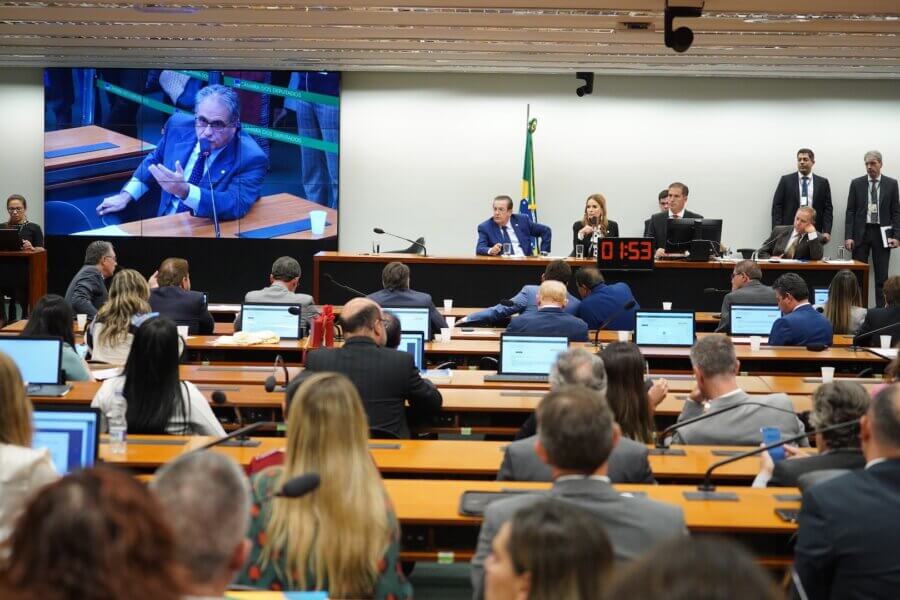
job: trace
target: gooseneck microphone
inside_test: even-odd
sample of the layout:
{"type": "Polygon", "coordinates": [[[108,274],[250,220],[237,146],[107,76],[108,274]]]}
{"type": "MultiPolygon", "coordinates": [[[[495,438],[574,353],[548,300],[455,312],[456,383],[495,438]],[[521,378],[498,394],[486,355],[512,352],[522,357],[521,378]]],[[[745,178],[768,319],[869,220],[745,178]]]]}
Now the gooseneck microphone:
{"type": "MultiPolygon", "coordinates": [[[[209,186],[213,216],[214,234],[216,239],[221,237],[220,225],[217,214],[217,209],[213,185],[211,179],[211,169],[209,164],[206,164],[206,173],[209,186]]],[[[201,137],[199,141],[200,149],[200,154],[204,156],[207,161],[211,152],[211,145],[209,140],[201,137]]]]}
{"type": "Polygon", "coordinates": [[[621,308],[604,321],[600,325],[595,333],[594,347],[599,347],[599,338],[601,330],[605,329],[609,324],[625,312],[626,312],[632,309],[636,306],[636,302],[632,299],[624,304],[621,308]]]}
{"type": "MultiPolygon", "coordinates": [[[[247,440],[247,435],[268,424],[266,421],[259,421],[238,429],[222,437],[216,439],[191,451],[193,452],[202,451],[222,444],[228,441],[236,438],[242,441],[247,440]]],[[[258,444],[258,442],[253,443],[258,444]]]]}
{"type": "Polygon", "coordinates": [[[900,326],[900,322],[895,322],[879,328],[874,329],[874,330],[854,335],[852,342],[852,347],[856,349],[859,345],[859,340],[869,336],[877,334],[900,326]]]}
{"type": "Polygon", "coordinates": [[[285,390],[289,380],[289,374],[281,355],[277,355],[274,362],[273,369],[273,374],[266,378],[264,385],[266,392],[281,391],[285,390]],[[281,367],[284,377],[284,386],[277,386],[276,374],[279,366],[281,367]]]}
{"type": "Polygon", "coordinates": [[[417,241],[394,234],[386,231],[381,228],[375,227],[377,228],[373,228],[373,232],[380,235],[387,235],[403,240],[417,246],[421,247],[423,251],[423,256],[427,256],[427,250],[425,245],[417,241]]]}
{"type": "Polygon", "coordinates": [[[733,290],[729,289],[722,289],[710,287],[706,288],[704,288],[703,292],[706,293],[712,294],[713,293],[729,293],[733,290]]]}
{"type": "Polygon", "coordinates": [[[366,297],[367,295],[360,291],[347,285],[337,281],[328,273],[323,274],[323,278],[327,280],[331,283],[336,286],[352,293],[359,297],[366,297]]]}
{"type": "Polygon", "coordinates": [[[276,496],[286,498],[299,498],[317,489],[321,483],[321,479],[318,473],[311,472],[293,478],[287,481],[282,487],[280,491],[276,493],[276,496]]]}

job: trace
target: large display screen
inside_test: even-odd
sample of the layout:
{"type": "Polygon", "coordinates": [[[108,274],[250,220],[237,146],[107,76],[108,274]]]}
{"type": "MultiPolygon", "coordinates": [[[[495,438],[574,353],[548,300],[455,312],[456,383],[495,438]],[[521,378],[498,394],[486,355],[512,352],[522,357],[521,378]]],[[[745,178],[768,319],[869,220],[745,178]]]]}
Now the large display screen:
{"type": "Polygon", "coordinates": [[[340,73],[296,71],[204,71],[153,69],[50,68],[45,70],[45,231],[49,235],[254,238],[259,239],[325,239],[337,237],[339,186],[340,73]]]}

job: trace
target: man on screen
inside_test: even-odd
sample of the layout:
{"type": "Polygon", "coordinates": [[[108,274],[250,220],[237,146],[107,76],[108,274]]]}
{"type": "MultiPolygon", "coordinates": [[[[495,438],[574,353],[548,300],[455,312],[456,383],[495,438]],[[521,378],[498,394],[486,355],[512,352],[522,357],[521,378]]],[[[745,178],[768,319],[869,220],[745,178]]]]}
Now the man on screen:
{"type": "Polygon", "coordinates": [[[249,135],[240,131],[240,108],[238,96],[233,89],[220,85],[209,85],[196,94],[195,115],[176,113],[168,120],[156,149],[146,157],[120,193],[106,198],[97,207],[97,214],[104,215],[121,211],[132,201],[137,201],[154,185],[161,187],[160,202],[156,215],[161,216],[189,211],[196,217],[213,218],[214,206],[218,219],[231,220],[243,217],[260,196],[261,185],[268,169],[268,158],[249,135]]]}

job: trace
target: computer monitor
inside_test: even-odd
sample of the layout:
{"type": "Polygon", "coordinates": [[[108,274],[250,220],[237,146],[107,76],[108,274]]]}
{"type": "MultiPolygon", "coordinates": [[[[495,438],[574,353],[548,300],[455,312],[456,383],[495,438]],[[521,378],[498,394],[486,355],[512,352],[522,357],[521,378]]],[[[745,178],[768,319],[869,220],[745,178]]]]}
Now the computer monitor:
{"type": "Polygon", "coordinates": [[[424,334],[421,332],[402,331],[400,343],[398,350],[404,351],[413,355],[416,367],[420,371],[424,371],[425,362],[424,359],[424,334]]]}
{"type": "Polygon", "coordinates": [[[638,310],[636,314],[635,342],[640,346],[692,346],[694,342],[695,328],[695,316],[693,312],[671,311],[650,311],[638,310]]]}
{"type": "Polygon", "coordinates": [[[78,469],[94,466],[98,455],[100,428],[100,412],[99,408],[64,406],[37,406],[33,411],[33,426],[32,447],[48,449],[54,466],[59,473],[65,474],[78,469]]]}
{"type": "Polygon", "coordinates": [[[24,381],[29,384],[63,384],[61,365],[62,342],[61,338],[43,337],[0,337],[0,351],[10,356],[16,364],[24,381]]]}
{"type": "Polygon", "coordinates": [[[560,354],[568,349],[568,338],[564,336],[544,336],[509,334],[503,333],[500,340],[500,355],[499,372],[503,374],[534,375],[547,375],[560,354]]]}
{"type": "Polygon", "coordinates": [[[667,224],[666,253],[690,253],[690,260],[704,261],[708,260],[711,254],[718,253],[720,247],[722,227],[722,219],[670,219],[667,224]]]}
{"type": "Polygon", "coordinates": [[[782,316],[780,310],[777,305],[737,305],[732,305],[730,314],[731,334],[736,335],[768,336],[771,331],[773,323],[782,316]]]}
{"type": "Polygon", "coordinates": [[[271,331],[275,333],[282,339],[298,339],[302,337],[300,307],[299,305],[272,304],[266,303],[244,303],[242,307],[242,314],[241,318],[242,330],[248,332],[271,331]],[[297,314],[291,314],[290,309],[294,308],[297,314]]]}
{"type": "Polygon", "coordinates": [[[432,336],[430,329],[430,317],[428,308],[414,307],[384,307],[384,310],[395,315],[400,322],[401,331],[422,332],[426,340],[430,340],[432,336]]]}
{"type": "Polygon", "coordinates": [[[829,288],[814,288],[814,305],[824,305],[828,301],[829,293],[829,288]]]}

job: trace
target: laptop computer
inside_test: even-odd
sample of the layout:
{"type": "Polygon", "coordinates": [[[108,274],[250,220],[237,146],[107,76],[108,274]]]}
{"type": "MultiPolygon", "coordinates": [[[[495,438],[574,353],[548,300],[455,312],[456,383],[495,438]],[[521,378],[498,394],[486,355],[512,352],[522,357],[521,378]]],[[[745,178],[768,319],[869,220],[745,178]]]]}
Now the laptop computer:
{"type": "Polygon", "coordinates": [[[666,346],[689,347],[693,345],[695,336],[695,316],[693,312],[681,311],[658,311],[640,310],[636,312],[635,343],[640,346],[666,346]]]}
{"type": "MultiPolygon", "coordinates": [[[[781,316],[781,312],[777,305],[744,305],[736,304],[731,307],[731,336],[764,336],[763,343],[767,342],[767,337],[771,331],[772,325],[781,316]]],[[[733,343],[750,343],[750,338],[732,337],[733,343]]]]}
{"type": "Polygon", "coordinates": [[[485,376],[484,381],[535,382],[547,382],[551,366],[556,362],[558,355],[568,349],[568,338],[564,336],[548,336],[526,335],[503,333],[500,339],[500,356],[498,374],[485,376]]]}
{"type": "Polygon", "coordinates": [[[814,288],[814,305],[824,305],[828,301],[829,293],[829,288],[814,288]]]}
{"type": "Polygon", "coordinates": [[[430,340],[434,337],[430,329],[430,314],[428,308],[416,307],[383,307],[385,311],[392,313],[400,321],[401,331],[410,332],[419,332],[423,333],[425,340],[430,340]]]}
{"type": "Polygon", "coordinates": [[[18,229],[10,228],[0,228],[0,251],[14,251],[21,250],[22,244],[18,229]]]}
{"type": "Polygon", "coordinates": [[[413,355],[416,368],[421,372],[425,371],[424,348],[425,341],[423,332],[417,331],[401,331],[401,340],[398,349],[409,353],[413,355]]]}
{"type": "Polygon", "coordinates": [[[27,393],[31,395],[54,396],[62,396],[70,390],[71,386],[63,384],[63,375],[61,367],[62,343],[61,338],[47,337],[0,337],[0,351],[10,356],[16,364],[27,387],[27,393]]]}
{"type": "Polygon", "coordinates": [[[241,305],[242,314],[242,330],[247,332],[270,331],[274,332],[282,339],[298,339],[302,338],[301,325],[301,313],[299,305],[276,304],[266,303],[245,303],[241,305]],[[290,308],[296,309],[297,314],[291,314],[290,308]]]}
{"type": "Polygon", "coordinates": [[[93,466],[97,462],[100,434],[100,409],[80,406],[47,406],[37,405],[33,411],[33,428],[32,447],[37,448],[48,448],[54,466],[59,474],[66,474],[76,470],[93,466]]]}

